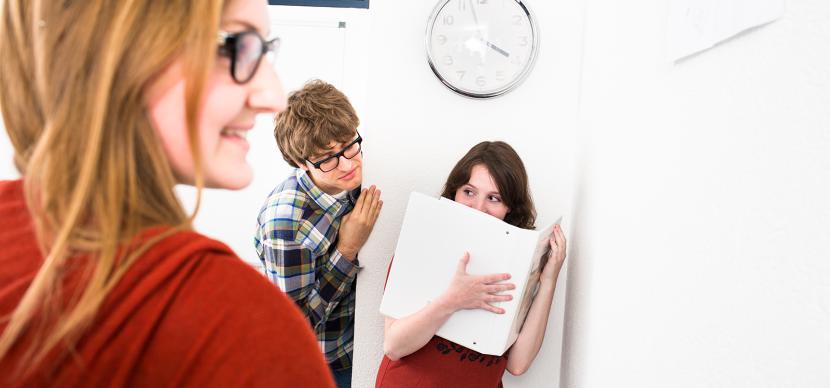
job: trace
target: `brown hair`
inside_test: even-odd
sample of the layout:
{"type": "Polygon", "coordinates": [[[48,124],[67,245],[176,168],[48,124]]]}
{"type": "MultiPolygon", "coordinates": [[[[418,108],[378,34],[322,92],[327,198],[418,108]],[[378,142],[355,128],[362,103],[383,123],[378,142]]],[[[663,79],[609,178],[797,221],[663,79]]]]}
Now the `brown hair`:
{"type": "Polygon", "coordinates": [[[288,96],[287,108],[276,117],[274,135],[283,157],[291,166],[298,167],[302,164],[303,160],[317,153],[327,149],[332,141],[344,143],[350,141],[355,136],[359,121],[356,112],[345,95],[333,86],[321,80],[312,80],[307,83],[299,90],[293,92],[288,96]]]}
{"type": "Polygon", "coordinates": [[[203,180],[198,135],[198,113],[204,87],[216,61],[216,38],[225,1],[160,1],[154,0],[96,1],[5,0],[0,18],[0,102],[5,125],[15,151],[15,164],[23,175],[25,195],[43,257],[42,265],[10,317],[2,317],[8,322],[0,338],[0,358],[6,357],[14,345],[25,344],[26,354],[19,364],[24,375],[55,349],[66,356],[86,331],[106,297],[142,251],[175,230],[189,228],[195,214],[187,215],[173,191],[176,180],[146,111],[145,88],[174,60],[181,57],[185,76],[185,105],[190,152],[194,160],[195,182],[200,194],[203,180]],[[66,305],[61,290],[64,276],[77,254],[90,257],[86,280],[66,305]],[[138,244],[133,240],[143,229],[162,224],[173,228],[154,239],[138,244]]]}
{"type": "Polygon", "coordinates": [[[509,211],[506,215],[504,221],[512,225],[526,229],[534,229],[536,213],[529,189],[527,173],[523,163],[519,156],[511,146],[501,141],[485,141],[474,146],[460,159],[448,176],[441,195],[454,201],[456,190],[468,183],[474,166],[481,165],[485,166],[495,182],[502,198],[509,211]]]}

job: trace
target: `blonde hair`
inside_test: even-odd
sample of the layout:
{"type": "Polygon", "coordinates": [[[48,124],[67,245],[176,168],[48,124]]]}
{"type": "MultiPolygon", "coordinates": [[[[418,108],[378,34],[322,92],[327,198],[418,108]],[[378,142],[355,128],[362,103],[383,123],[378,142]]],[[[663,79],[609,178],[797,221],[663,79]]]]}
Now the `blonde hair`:
{"type": "Polygon", "coordinates": [[[181,56],[185,75],[187,131],[196,171],[195,181],[200,193],[203,182],[197,132],[197,117],[204,86],[216,60],[216,37],[225,1],[144,0],[88,1],[4,0],[0,22],[0,106],[15,153],[15,164],[23,175],[25,195],[44,260],[36,276],[10,317],[0,339],[0,359],[8,356],[15,345],[25,342],[26,351],[20,365],[23,374],[29,372],[61,344],[67,347],[58,353],[65,355],[79,341],[112,288],[144,249],[176,230],[189,228],[194,215],[187,215],[174,193],[175,178],[146,111],[145,89],[161,71],[181,56]],[[89,259],[82,285],[66,304],[61,289],[64,271],[79,255],[89,259]],[[156,224],[173,227],[152,240],[139,242],[136,238],[141,231],[156,224]]]}
{"type": "Polygon", "coordinates": [[[359,119],[354,109],[345,95],[332,85],[320,80],[310,80],[302,88],[289,94],[287,108],[276,116],[274,135],[284,160],[294,167],[299,167],[303,160],[317,153],[327,149],[332,141],[344,143],[352,140],[359,124],[359,119]]]}

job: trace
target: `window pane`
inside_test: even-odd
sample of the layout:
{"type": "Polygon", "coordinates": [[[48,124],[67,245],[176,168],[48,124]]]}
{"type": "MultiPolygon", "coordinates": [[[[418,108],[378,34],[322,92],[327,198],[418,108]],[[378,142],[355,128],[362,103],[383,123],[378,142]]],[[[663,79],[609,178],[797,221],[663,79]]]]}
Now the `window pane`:
{"type": "Polygon", "coordinates": [[[369,0],[269,0],[270,5],[306,6],[317,7],[353,8],[369,8],[369,0]]]}

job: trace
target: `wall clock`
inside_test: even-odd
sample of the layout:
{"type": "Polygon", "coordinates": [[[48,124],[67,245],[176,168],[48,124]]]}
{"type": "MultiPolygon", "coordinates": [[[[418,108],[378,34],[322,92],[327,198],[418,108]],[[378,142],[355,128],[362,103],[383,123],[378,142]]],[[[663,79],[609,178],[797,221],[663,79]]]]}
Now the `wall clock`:
{"type": "Polygon", "coordinates": [[[517,87],[532,70],[539,47],[538,27],[531,11],[522,0],[440,0],[434,9],[427,23],[426,40],[427,57],[430,67],[441,82],[453,91],[467,97],[478,98],[488,98],[501,95],[517,87]]]}

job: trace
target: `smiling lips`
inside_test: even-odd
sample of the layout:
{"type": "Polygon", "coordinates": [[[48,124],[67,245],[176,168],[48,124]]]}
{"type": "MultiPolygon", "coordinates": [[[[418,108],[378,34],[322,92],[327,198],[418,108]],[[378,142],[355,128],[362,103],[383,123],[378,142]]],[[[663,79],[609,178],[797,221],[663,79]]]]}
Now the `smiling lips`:
{"type": "Polygon", "coordinates": [[[221,135],[226,136],[230,136],[237,137],[242,139],[246,139],[249,131],[249,129],[241,129],[223,128],[220,133],[221,135]]]}
{"type": "Polygon", "coordinates": [[[338,179],[342,180],[348,180],[352,179],[355,175],[355,174],[357,167],[356,167],[348,173],[338,179]]]}
{"type": "Polygon", "coordinates": [[[247,140],[248,133],[253,129],[255,123],[239,123],[235,124],[231,124],[230,126],[222,128],[219,135],[231,137],[235,137],[247,140]]]}

